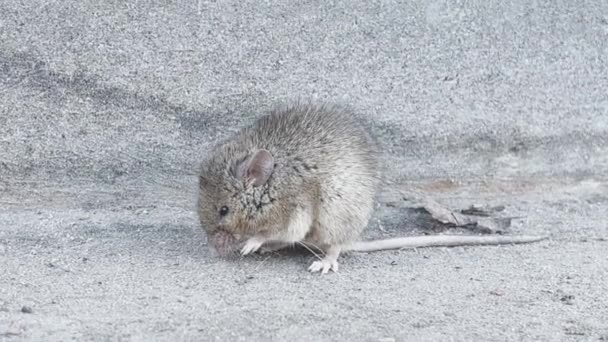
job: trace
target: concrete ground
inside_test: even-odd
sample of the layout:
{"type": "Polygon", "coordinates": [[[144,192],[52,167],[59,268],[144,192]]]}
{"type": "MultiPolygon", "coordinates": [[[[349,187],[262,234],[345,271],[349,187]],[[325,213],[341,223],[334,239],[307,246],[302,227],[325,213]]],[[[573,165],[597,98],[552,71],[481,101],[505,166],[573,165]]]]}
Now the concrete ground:
{"type": "MultiPolygon", "coordinates": [[[[202,341],[210,340],[343,341],[430,341],[442,340],[608,341],[608,51],[608,1],[332,1],[81,1],[77,2],[0,0],[0,341],[202,341]],[[437,248],[345,255],[339,273],[322,277],[305,271],[313,256],[300,250],[228,261],[212,257],[194,212],[198,165],[211,145],[272,107],[300,99],[322,100],[348,105],[364,117],[384,147],[388,178],[404,190],[417,190],[456,210],[474,204],[505,205],[502,216],[515,217],[509,233],[548,234],[549,240],[518,246],[437,248]]],[[[433,232],[414,208],[388,206],[382,200],[365,238],[433,232]]]]}

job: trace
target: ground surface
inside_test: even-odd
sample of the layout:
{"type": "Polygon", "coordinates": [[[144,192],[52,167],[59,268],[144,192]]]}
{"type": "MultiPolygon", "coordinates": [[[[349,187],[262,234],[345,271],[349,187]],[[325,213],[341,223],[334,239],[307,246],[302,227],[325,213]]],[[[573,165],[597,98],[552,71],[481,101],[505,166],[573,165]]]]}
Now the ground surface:
{"type": "MultiPolygon", "coordinates": [[[[0,341],[288,340],[393,341],[469,340],[608,341],[608,94],[608,1],[577,1],[506,2],[482,0],[470,2],[437,1],[377,2],[367,1],[323,2],[227,1],[99,2],[0,1],[0,341]],[[224,262],[211,256],[194,214],[197,165],[208,147],[273,106],[299,99],[320,99],[348,105],[365,117],[385,148],[388,178],[405,190],[414,189],[456,209],[475,204],[505,205],[504,216],[516,216],[510,233],[549,234],[549,241],[519,246],[421,249],[344,256],[340,273],[322,277],[305,272],[313,257],[301,251],[224,262]]],[[[418,218],[418,210],[381,205],[365,237],[406,235],[428,230],[418,218]]]]}

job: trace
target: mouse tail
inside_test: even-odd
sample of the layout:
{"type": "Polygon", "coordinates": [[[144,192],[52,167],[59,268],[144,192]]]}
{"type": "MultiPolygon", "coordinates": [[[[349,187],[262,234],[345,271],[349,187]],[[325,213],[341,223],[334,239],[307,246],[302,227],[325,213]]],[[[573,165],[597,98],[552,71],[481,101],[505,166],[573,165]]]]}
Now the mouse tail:
{"type": "Polygon", "coordinates": [[[381,240],[361,241],[355,242],[345,249],[346,251],[363,252],[367,252],[408,248],[437,247],[472,246],[483,245],[494,245],[517,244],[537,242],[549,238],[546,236],[530,236],[526,235],[506,236],[477,236],[455,235],[437,235],[433,236],[418,236],[394,238],[381,240]]]}

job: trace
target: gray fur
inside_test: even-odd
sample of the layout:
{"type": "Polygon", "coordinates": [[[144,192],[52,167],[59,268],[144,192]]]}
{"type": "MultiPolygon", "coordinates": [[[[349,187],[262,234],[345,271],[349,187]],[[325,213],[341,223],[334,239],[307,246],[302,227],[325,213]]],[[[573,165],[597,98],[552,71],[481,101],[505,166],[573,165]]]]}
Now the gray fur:
{"type": "MultiPolygon", "coordinates": [[[[275,111],[259,119],[254,125],[243,129],[232,138],[218,145],[203,164],[200,177],[199,212],[201,223],[211,237],[217,229],[227,231],[243,240],[256,234],[273,237],[286,227],[297,209],[311,211],[314,220],[305,240],[317,246],[343,245],[354,242],[368,223],[379,183],[379,164],[376,145],[372,138],[350,112],[335,106],[298,105],[275,111]],[[261,150],[267,150],[274,159],[274,168],[266,182],[249,187],[239,175],[239,168],[261,150]],[[219,216],[218,209],[225,204],[230,208],[230,213],[224,217],[219,216]]],[[[214,246],[228,250],[225,246],[214,246]]]]}

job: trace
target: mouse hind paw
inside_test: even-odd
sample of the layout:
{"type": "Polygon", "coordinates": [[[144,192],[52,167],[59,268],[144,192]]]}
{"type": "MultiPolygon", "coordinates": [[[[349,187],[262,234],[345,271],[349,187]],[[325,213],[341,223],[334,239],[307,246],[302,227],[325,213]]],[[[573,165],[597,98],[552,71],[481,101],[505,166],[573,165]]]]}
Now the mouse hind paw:
{"type": "Polygon", "coordinates": [[[338,246],[330,246],[326,251],[325,257],[312,263],[308,270],[313,273],[318,272],[322,274],[327,274],[331,269],[334,273],[338,271],[338,259],[340,254],[341,248],[338,246]]]}
{"type": "Polygon", "coordinates": [[[338,260],[334,259],[323,258],[323,259],[313,262],[309,268],[308,267],[308,271],[313,273],[317,272],[321,272],[323,274],[327,274],[330,270],[334,272],[338,272],[338,260]]]}

